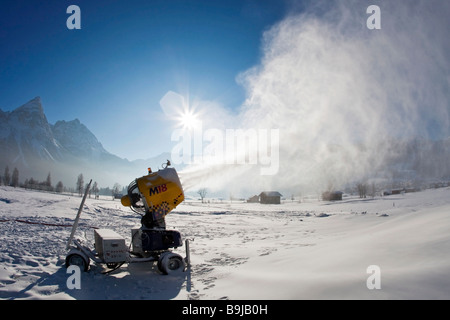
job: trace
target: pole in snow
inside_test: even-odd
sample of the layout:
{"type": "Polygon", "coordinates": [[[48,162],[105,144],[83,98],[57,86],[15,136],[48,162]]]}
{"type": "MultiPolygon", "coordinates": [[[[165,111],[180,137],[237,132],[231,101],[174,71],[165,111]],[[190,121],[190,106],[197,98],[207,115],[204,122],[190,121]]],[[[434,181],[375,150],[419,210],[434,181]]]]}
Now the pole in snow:
{"type": "Polygon", "coordinates": [[[87,195],[89,191],[92,180],[92,178],[86,188],[85,193],[84,195],[77,214],[76,218],[72,227],[72,230],[66,247],[66,251],[70,249],[70,246],[74,236],[74,234],[78,225],[79,220],[87,195]]]}

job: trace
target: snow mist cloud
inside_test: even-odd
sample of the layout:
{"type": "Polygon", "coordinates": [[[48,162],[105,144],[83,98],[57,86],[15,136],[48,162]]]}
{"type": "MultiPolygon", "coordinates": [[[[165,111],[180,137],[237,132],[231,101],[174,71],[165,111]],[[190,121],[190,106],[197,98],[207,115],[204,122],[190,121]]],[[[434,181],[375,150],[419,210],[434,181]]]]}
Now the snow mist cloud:
{"type": "Polygon", "coordinates": [[[447,34],[450,29],[450,3],[446,1],[372,1],[369,5],[366,1],[348,0],[344,1],[314,1],[299,13],[290,15],[263,34],[263,56],[260,64],[238,76],[238,81],[247,89],[247,98],[237,116],[217,117],[213,123],[219,123],[226,118],[228,127],[272,130],[279,129],[279,169],[276,175],[262,177],[255,166],[211,166],[189,171],[196,184],[211,187],[250,190],[254,193],[267,189],[289,190],[293,193],[334,188],[375,175],[382,167],[384,160],[400,150],[393,150],[390,141],[418,137],[440,139],[449,137],[450,45],[447,34]],[[381,30],[369,30],[365,24],[369,16],[365,11],[371,3],[381,8],[381,30]]]}

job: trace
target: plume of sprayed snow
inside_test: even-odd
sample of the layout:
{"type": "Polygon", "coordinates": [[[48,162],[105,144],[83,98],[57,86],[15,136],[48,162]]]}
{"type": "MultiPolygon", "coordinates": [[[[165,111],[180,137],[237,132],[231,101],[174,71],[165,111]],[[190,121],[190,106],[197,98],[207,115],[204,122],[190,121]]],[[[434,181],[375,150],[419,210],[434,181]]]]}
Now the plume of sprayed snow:
{"type": "MultiPolygon", "coordinates": [[[[188,168],[185,173],[201,185],[247,189],[256,192],[262,189],[299,190],[322,190],[326,188],[340,187],[344,184],[366,178],[381,170],[385,159],[400,150],[393,150],[389,141],[413,137],[444,138],[449,136],[450,43],[447,38],[450,27],[450,2],[437,0],[409,1],[375,1],[381,8],[381,30],[370,30],[366,27],[367,1],[347,0],[343,1],[314,1],[299,13],[291,14],[263,34],[263,56],[260,64],[238,76],[238,81],[247,89],[247,98],[234,122],[236,128],[280,129],[279,154],[280,169],[274,176],[261,176],[254,166],[224,166],[188,168]]],[[[219,116],[215,123],[222,123],[219,116]]]]}

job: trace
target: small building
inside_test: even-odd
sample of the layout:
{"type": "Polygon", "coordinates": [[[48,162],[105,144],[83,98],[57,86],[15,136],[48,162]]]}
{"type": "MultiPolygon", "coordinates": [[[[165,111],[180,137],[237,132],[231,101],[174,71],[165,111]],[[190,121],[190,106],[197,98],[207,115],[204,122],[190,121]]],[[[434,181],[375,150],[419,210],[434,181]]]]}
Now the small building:
{"type": "Polygon", "coordinates": [[[282,196],[279,192],[275,191],[267,191],[260,193],[259,198],[261,204],[280,204],[281,202],[281,196],[282,196]]]}
{"type": "Polygon", "coordinates": [[[338,201],[342,200],[342,198],[343,192],[339,191],[331,191],[333,192],[328,191],[322,193],[322,199],[325,201],[338,201]]]}
{"type": "Polygon", "coordinates": [[[405,192],[405,191],[404,187],[403,189],[395,189],[391,190],[391,194],[390,192],[391,195],[396,195],[401,194],[405,192]]]}
{"type": "Polygon", "coordinates": [[[247,200],[247,203],[258,203],[259,201],[259,197],[256,195],[255,195],[251,197],[247,200]]]}

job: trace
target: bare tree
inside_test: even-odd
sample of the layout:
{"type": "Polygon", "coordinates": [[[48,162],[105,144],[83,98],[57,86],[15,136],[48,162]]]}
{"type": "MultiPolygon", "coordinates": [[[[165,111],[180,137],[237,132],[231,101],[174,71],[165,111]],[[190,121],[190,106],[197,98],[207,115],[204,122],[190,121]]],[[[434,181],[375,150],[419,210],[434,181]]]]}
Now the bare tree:
{"type": "Polygon", "coordinates": [[[76,190],[77,190],[79,195],[82,196],[83,192],[84,182],[84,178],[82,173],[80,173],[77,180],[76,186],[76,190]]]}
{"type": "Polygon", "coordinates": [[[359,193],[359,197],[362,198],[366,198],[367,188],[367,184],[365,183],[359,183],[358,182],[357,187],[359,193]]]}
{"type": "Polygon", "coordinates": [[[374,182],[372,182],[371,187],[369,192],[369,196],[373,198],[375,197],[376,193],[376,186],[374,182]]]}
{"type": "Polygon", "coordinates": [[[112,200],[113,200],[119,195],[121,187],[120,184],[116,183],[115,183],[112,190],[112,200]]]}
{"type": "Polygon", "coordinates": [[[91,189],[94,194],[96,200],[97,198],[98,200],[98,196],[99,190],[97,182],[95,181],[92,188],[91,189]]]}
{"type": "Polygon", "coordinates": [[[205,198],[207,193],[207,189],[206,188],[202,188],[197,191],[197,192],[201,198],[202,203],[204,203],[204,198],[205,198]]]}

